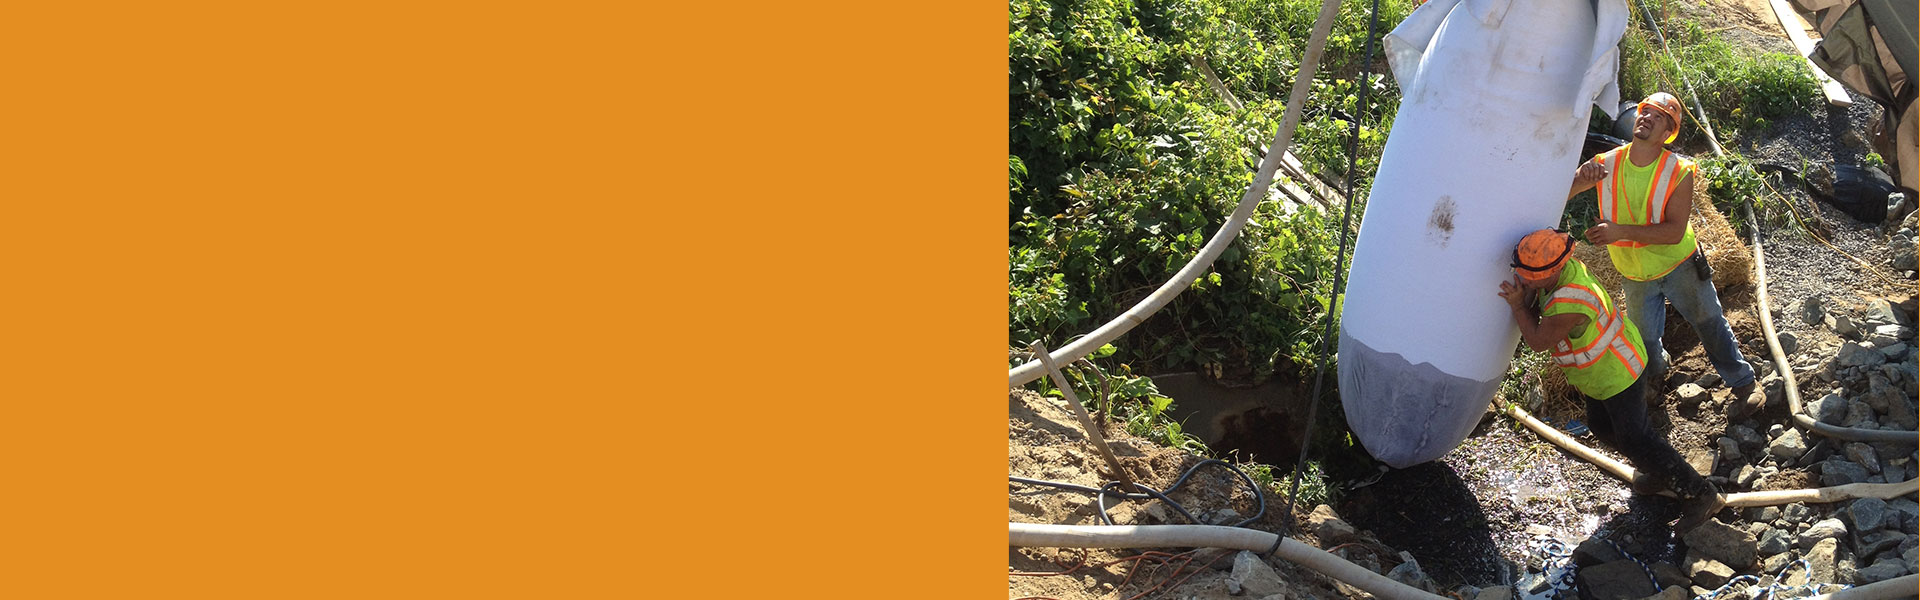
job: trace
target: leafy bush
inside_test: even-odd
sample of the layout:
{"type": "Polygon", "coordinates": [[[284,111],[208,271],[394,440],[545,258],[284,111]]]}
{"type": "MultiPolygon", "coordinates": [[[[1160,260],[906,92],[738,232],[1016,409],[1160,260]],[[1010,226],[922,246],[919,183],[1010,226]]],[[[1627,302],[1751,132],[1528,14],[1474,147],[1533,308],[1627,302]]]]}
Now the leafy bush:
{"type": "Polygon", "coordinates": [[[1723,38],[1709,33],[1693,23],[1667,19],[1655,8],[1657,23],[1674,52],[1671,59],[1644,21],[1644,13],[1635,9],[1631,21],[1636,25],[1628,29],[1621,42],[1622,62],[1621,88],[1623,101],[1637,100],[1656,91],[1665,91],[1683,99],[1688,106],[1689,122],[1675,142],[1683,147],[1705,149],[1708,145],[1703,129],[1694,120],[1692,100],[1681,77],[1682,67],[1724,146],[1731,147],[1736,139],[1763,131],[1779,118],[1809,112],[1823,102],[1817,81],[1803,59],[1789,54],[1772,53],[1750,56],[1739,52],[1723,38]]]}
{"type": "MultiPolygon", "coordinates": [[[[1161,2],[1114,0],[1011,0],[1009,18],[1009,343],[1019,346],[1036,339],[1055,345],[1121,313],[1176,273],[1220,226],[1252,182],[1259,148],[1272,138],[1319,5],[1305,0],[1204,0],[1161,2]],[[1213,92],[1193,60],[1207,62],[1246,108],[1237,112],[1213,92]]],[[[1165,369],[1203,369],[1261,381],[1279,369],[1311,368],[1318,347],[1320,318],[1333,306],[1330,291],[1339,225],[1326,215],[1267,201],[1207,274],[1119,344],[1126,362],[1165,369]]],[[[1346,166],[1347,122],[1357,117],[1363,124],[1355,189],[1364,197],[1399,96],[1379,59],[1372,74],[1359,75],[1366,28],[1366,4],[1350,2],[1343,8],[1293,146],[1309,169],[1336,183],[1346,166]],[[1360,111],[1354,95],[1362,84],[1373,86],[1369,110],[1360,111]]],[[[1383,36],[1412,8],[1412,0],[1383,0],[1376,36],[1383,36]]]]}

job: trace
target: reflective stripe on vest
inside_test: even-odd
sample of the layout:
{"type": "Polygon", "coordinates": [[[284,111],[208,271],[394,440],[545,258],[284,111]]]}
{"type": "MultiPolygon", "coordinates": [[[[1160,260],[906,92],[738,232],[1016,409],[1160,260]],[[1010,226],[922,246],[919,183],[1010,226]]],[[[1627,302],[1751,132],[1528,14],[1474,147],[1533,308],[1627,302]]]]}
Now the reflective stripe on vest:
{"type": "MultiPolygon", "coordinates": [[[[1626,211],[1621,210],[1622,198],[1619,192],[1623,192],[1625,182],[1623,169],[1619,168],[1627,159],[1629,146],[1623,146],[1598,156],[1598,162],[1608,169],[1609,174],[1598,182],[1597,199],[1602,220],[1619,223],[1618,215],[1631,213],[1630,201],[1626,211]]],[[[1679,173],[1679,158],[1663,148],[1656,162],[1657,167],[1650,188],[1648,206],[1651,216],[1634,225],[1645,225],[1664,222],[1666,208],[1682,174],[1679,173]]],[[[1649,244],[1624,240],[1619,240],[1610,245],[1632,248],[1641,248],[1649,244]]]]}
{"type": "Polygon", "coordinates": [[[1569,284],[1556,290],[1547,304],[1568,303],[1583,305],[1589,307],[1597,317],[1594,325],[1601,332],[1584,348],[1574,349],[1569,340],[1561,340],[1553,347],[1552,356],[1557,365],[1574,368],[1587,368],[1611,353],[1627,368],[1631,376],[1637,377],[1643,368],[1643,360],[1624,334],[1626,321],[1617,310],[1609,311],[1595,290],[1576,284],[1569,284]]]}

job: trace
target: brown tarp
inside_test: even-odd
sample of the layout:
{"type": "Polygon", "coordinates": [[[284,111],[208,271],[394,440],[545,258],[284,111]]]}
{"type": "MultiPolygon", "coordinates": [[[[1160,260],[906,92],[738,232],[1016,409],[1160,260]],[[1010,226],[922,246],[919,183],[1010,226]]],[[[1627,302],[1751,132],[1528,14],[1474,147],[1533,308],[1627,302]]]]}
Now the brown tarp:
{"type": "Polygon", "coordinates": [[[1915,100],[1920,93],[1911,77],[1916,71],[1916,13],[1920,8],[1910,0],[1789,0],[1813,24],[1823,37],[1809,58],[1827,74],[1853,92],[1873,100],[1883,108],[1881,119],[1871,126],[1873,148],[1890,162],[1896,184],[1911,194],[1920,187],[1920,119],[1916,119],[1915,100]]]}

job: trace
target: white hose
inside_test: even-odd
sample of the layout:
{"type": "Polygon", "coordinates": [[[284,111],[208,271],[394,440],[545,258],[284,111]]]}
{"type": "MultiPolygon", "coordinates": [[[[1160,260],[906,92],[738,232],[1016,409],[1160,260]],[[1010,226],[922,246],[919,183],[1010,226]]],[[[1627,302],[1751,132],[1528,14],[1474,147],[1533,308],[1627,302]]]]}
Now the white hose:
{"type": "MultiPolygon", "coordinates": [[[[1326,0],[1319,14],[1289,98],[1282,122],[1266,156],[1261,162],[1254,181],[1229,218],[1207,242],[1195,257],[1151,294],[1124,313],[1090,333],[1054,350],[1051,355],[1054,362],[1064,364],[1084,357],[1127,332],[1164,307],[1202,275],[1225,250],[1249,220],[1255,209],[1266,196],[1282,157],[1289,147],[1325,44],[1325,40],[1342,0],[1326,0]]],[[[1031,360],[1009,371],[1010,388],[1018,387],[1042,377],[1044,369],[1040,361],[1031,360]]]]}
{"type": "Polygon", "coordinates": [[[1916,596],[1916,585],[1920,585],[1920,573],[1905,576],[1845,589],[1828,594],[1809,597],[1805,600],[1888,600],[1896,598],[1910,598],[1916,596]]]}
{"type": "Polygon", "coordinates": [[[1387,600],[1449,600],[1443,596],[1428,593],[1378,574],[1326,552],[1289,538],[1280,538],[1276,534],[1246,528],[1204,525],[1092,526],[1010,523],[1010,547],[1112,548],[1213,547],[1265,552],[1279,539],[1280,545],[1274,554],[1387,600]]]}

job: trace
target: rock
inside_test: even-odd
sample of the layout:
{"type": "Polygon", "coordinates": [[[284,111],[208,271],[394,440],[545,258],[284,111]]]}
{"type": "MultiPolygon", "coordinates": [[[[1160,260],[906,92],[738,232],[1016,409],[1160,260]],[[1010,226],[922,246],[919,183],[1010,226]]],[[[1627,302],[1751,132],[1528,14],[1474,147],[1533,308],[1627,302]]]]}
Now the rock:
{"type": "Polygon", "coordinates": [[[1776,338],[1785,354],[1792,355],[1798,350],[1798,341],[1797,336],[1790,332],[1780,332],[1776,338]]]}
{"type": "Polygon", "coordinates": [[[1403,562],[1388,572],[1387,577],[1404,584],[1432,593],[1437,592],[1438,586],[1428,575],[1423,572],[1414,557],[1408,552],[1402,551],[1399,555],[1403,562]]]}
{"type": "Polygon", "coordinates": [[[1824,322],[1826,315],[1823,305],[1823,301],[1821,297],[1817,296],[1810,296],[1802,301],[1799,313],[1806,324],[1811,325],[1818,325],[1824,322]]]}
{"type": "Polygon", "coordinates": [[[1855,398],[1848,401],[1848,411],[1843,423],[1845,427],[1860,427],[1877,428],[1877,420],[1875,412],[1864,399],[1855,398]]]}
{"type": "Polygon", "coordinates": [[[1861,334],[1858,326],[1851,318],[1844,314],[1828,313],[1824,320],[1826,326],[1836,334],[1845,339],[1858,339],[1861,334]]]}
{"type": "Polygon", "coordinates": [[[1849,526],[1850,530],[1862,536],[1881,530],[1884,525],[1884,518],[1888,509],[1885,501],[1877,498],[1862,498],[1851,501],[1841,513],[1850,521],[1849,526]]]}
{"type": "Polygon", "coordinates": [[[1679,386],[1676,391],[1679,397],[1680,401],[1687,405],[1697,404],[1707,397],[1705,389],[1700,385],[1693,383],[1687,383],[1679,386]]]}
{"type": "Polygon", "coordinates": [[[1847,528],[1841,520],[1836,518],[1828,518],[1815,523],[1805,531],[1800,533],[1797,543],[1798,547],[1805,549],[1815,547],[1820,541],[1837,538],[1847,533],[1847,528]]]}
{"type": "Polygon", "coordinates": [[[1662,591],[1652,596],[1647,597],[1642,600],[1687,600],[1691,598],[1687,587],[1682,585],[1665,587],[1662,591]]]}
{"type": "Polygon", "coordinates": [[[1761,475],[1761,471],[1749,463],[1738,467],[1730,479],[1741,486],[1746,487],[1751,487],[1752,482],[1761,475]]]}
{"type": "Polygon", "coordinates": [[[1698,386],[1704,388],[1709,388],[1723,381],[1717,371],[1709,370],[1694,382],[1698,386]]]}
{"type": "Polygon", "coordinates": [[[1830,393],[1810,403],[1805,407],[1808,414],[1817,421],[1837,426],[1845,420],[1847,401],[1837,393],[1830,393]]]}
{"type": "Polygon", "coordinates": [[[1674,588],[1683,589],[1691,583],[1689,575],[1679,567],[1670,563],[1658,562],[1650,567],[1659,586],[1663,588],[1674,588]]]}
{"type": "Polygon", "coordinates": [[[1572,554],[1572,559],[1575,565],[1583,568],[1620,560],[1626,558],[1622,555],[1608,542],[1599,538],[1589,538],[1577,545],[1572,554]]]}
{"type": "Polygon", "coordinates": [[[1285,592],[1285,584],[1274,569],[1253,552],[1242,551],[1235,556],[1233,568],[1226,582],[1229,593],[1238,596],[1242,595],[1260,598],[1285,592]]]}
{"type": "Polygon", "coordinates": [[[1865,321],[1878,325],[1896,325],[1901,323],[1900,315],[1891,301],[1885,298],[1875,298],[1869,302],[1862,315],[1865,321]]]}
{"type": "Polygon", "coordinates": [[[1783,517],[1790,522],[1795,523],[1803,523],[1813,515],[1812,509],[1804,503],[1790,503],[1782,511],[1783,517]]]}
{"type": "Polygon", "coordinates": [[[1834,583],[1837,569],[1836,551],[1838,546],[1838,541],[1832,538],[1826,538],[1813,545],[1804,558],[1809,562],[1810,570],[1804,575],[1797,571],[1787,579],[1791,586],[1810,582],[1823,583],[1834,583]]]}
{"type": "Polygon", "coordinates": [[[1870,566],[1856,571],[1852,581],[1853,585],[1863,585],[1903,576],[1907,574],[1907,568],[1897,559],[1888,558],[1877,561],[1870,566]]]}
{"type": "Polygon", "coordinates": [[[1904,565],[1910,572],[1920,572],[1920,549],[1914,548],[1910,548],[1901,554],[1901,559],[1904,565]]]}
{"type": "Polygon", "coordinates": [[[1744,459],[1744,455],[1741,451],[1739,442],[1730,437],[1723,436],[1715,440],[1723,457],[1730,461],[1740,461],[1744,459]]]}
{"type": "Polygon", "coordinates": [[[1793,536],[1784,530],[1769,528],[1765,533],[1761,535],[1756,547],[1757,552],[1764,555],[1771,555],[1786,552],[1792,546],[1793,536]]]}
{"type": "Polygon", "coordinates": [[[1316,507],[1308,518],[1308,528],[1320,541],[1323,548],[1329,548],[1335,545],[1348,542],[1357,539],[1357,529],[1338,517],[1330,506],[1323,504],[1316,507]]]}
{"type": "Polygon", "coordinates": [[[1920,425],[1920,416],[1916,415],[1915,399],[1908,395],[1889,402],[1889,407],[1887,419],[1897,429],[1911,431],[1920,425]]]}
{"type": "Polygon", "coordinates": [[[1892,404],[1902,399],[1905,395],[1903,391],[1893,383],[1892,379],[1881,373],[1874,373],[1869,375],[1868,393],[1865,400],[1870,407],[1881,413],[1890,413],[1892,404]]]}
{"type": "Polygon", "coordinates": [[[1837,552],[1835,561],[1834,578],[1834,583],[1845,583],[1853,580],[1859,567],[1856,558],[1844,552],[1837,552]]]}
{"type": "Polygon", "coordinates": [[[1231,508],[1223,508],[1212,513],[1204,520],[1214,525],[1228,525],[1240,521],[1243,517],[1235,510],[1231,508]]]}
{"type": "Polygon", "coordinates": [[[1868,472],[1878,474],[1882,469],[1876,453],[1870,445],[1858,442],[1854,442],[1844,445],[1844,451],[1845,455],[1849,461],[1859,464],[1867,468],[1868,472]]]}
{"type": "Polygon", "coordinates": [[[1478,594],[1474,596],[1474,600],[1511,600],[1514,596],[1512,588],[1504,585],[1482,588],[1478,594]]]}
{"type": "Polygon", "coordinates": [[[1789,461],[1799,458],[1807,452],[1807,447],[1799,431],[1795,429],[1786,431],[1772,442],[1768,447],[1769,454],[1780,460],[1789,461]]]}
{"type": "Polygon", "coordinates": [[[1754,564],[1757,558],[1756,540],[1752,534],[1714,519],[1710,519],[1701,525],[1685,533],[1682,538],[1691,550],[1698,553],[1701,557],[1714,559],[1737,569],[1744,569],[1754,564]]]}
{"type": "Polygon", "coordinates": [[[1620,560],[1580,570],[1576,576],[1576,586],[1597,600],[1635,600],[1652,595],[1656,592],[1653,583],[1639,564],[1631,560],[1620,560]]]}
{"type": "Polygon", "coordinates": [[[1857,464],[1844,460],[1837,460],[1831,459],[1821,463],[1821,481],[1824,486],[1833,486],[1864,482],[1869,478],[1866,468],[1857,464]]]}
{"type": "Polygon", "coordinates": [[[1722,586],[1732,577],[1735,570],[1715,560],[1689,555],[1685,567],[1693,584],[1712,589],[1722,586]]]}
{"type": "Polygon", "coordinates": [[[1712,450],[1706,449],[1693,449],[1685,453],[1685,461],[1697,472],[1703,474],[1712,474],[1716,465],[1716,458],[1712,450]]]}
{"type": "Polygon", "coordinates": [[[1763,560],[1762,573],[1777,574],[1789,564],[1793,560],[1793,556],[1787,552],[1780,553],[1771,555],[1763,560]]]}
{"type": "Polygon", "coordinates": [[[1906,521],[1913,521],[1920,520],[1920,504],[1913,500],[1902,498],[1896,498],[1888,502],[1888,508],[1892,511],[1897,513],[1901,520],[1906,521]]]}
{"type": "Polygon", "coordinates": [[[1760,450],[1766,448],[1769,438],[1761,435],[1751,427],[1736,424],[1731,426],[1727,430],[1728,435],[1740,443],[1743,450],[1748,449],[1760,450]]]}
{"type": "Polygon", "coordinates": [[[1881,530],[1869,535],[1861,536],[1856,545],[1856,556],[1871,558],[1886,552],[1887,556],[1895,557],[1899,555],[1897,548],[1905,539],[1905,535],[1894,531],[1881,530]]]}
{"type": "Polygon", "coordinates": [[[1888,240],[1888,247],[1892,254],[1891,265],[1895,270],[1913,270],[1920,267],[1920,252],[1917,252],[1915,241],[1905,236],[1897,235],[1888,240]]]}
{"type": "Polygon", "coordinates": [[[1835,444],[1825,438],[1821,438],[1810,446],[1806,454],[1796,461],[1796,465],[1804,467],[1819,463],[1832,456],[1835,444]]]}
{"type": "Polygon", "coordinates": [[[1841,344],[1835,360],[1840,367],[1876,366],[1886,362],[1886,356],[1862,343],[1849,341],[1841,344]]]}

